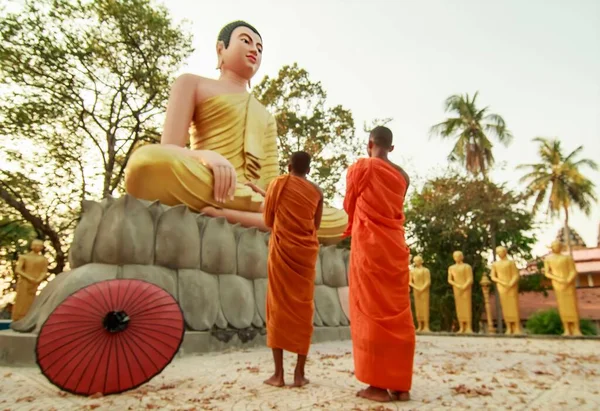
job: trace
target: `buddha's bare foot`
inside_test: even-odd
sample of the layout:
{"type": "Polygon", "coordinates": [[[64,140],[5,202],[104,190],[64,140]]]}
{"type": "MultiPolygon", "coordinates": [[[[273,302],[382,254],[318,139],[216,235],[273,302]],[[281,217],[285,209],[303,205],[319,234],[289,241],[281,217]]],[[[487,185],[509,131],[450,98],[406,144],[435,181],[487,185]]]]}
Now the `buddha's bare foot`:
{"type": "Polygon", "coordinates": [[[264,385],[265,384],[277,387],[283,387],[285,384],[283,374],[279,375],[275,374],[268,379],[264,381],[264,385]]]}
{"type": "Polygon", "coordinates": [[[411,400],[410,399],[410,394],[409,392],[397,391],[390,391],[390,393],[394,401],[399,401],[403,402],[411,400]]]}
{"type": "Polygon", "coordinates": [[[358,392],[356,396],[369,400],[379,402],[389,402],[393,400],[393,398],[388,391],[388,390],[370,386],[369,387],[358,392]]]}
{"type": "Polygon", "coordinates": [[[213,217],[218,217],[223,216],[223,210],[219,209],[216,208],[211,206],[207,206],[202,209],[201,212],[202,213],[208,216],[213,217]]]}

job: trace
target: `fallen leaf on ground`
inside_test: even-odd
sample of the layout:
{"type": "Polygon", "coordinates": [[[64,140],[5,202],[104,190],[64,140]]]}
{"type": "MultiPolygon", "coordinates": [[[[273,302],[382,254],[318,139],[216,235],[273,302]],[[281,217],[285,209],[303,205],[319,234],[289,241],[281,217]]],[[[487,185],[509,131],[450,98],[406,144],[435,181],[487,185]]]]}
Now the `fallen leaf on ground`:
{"type": "Polygon", "coordinates": [[[455,395],[464,394],[468,398],[480,396],[490,396],[493,394],[489,390],[483,387],[477,388],[469,388],[462,384],[453,388],[455,395]]]}
{"type": "Polygon", "coordinates": [[[22,397],[16,400],[17,403],[22,402],[33,402],[35,399],[36,398],[32,396],[28,396],[26,397],[22,397]]]}
{"type": "Polygon", "coordinates": [[[96,392],[98,393],[95,393],[89,396],[88,398],[95,399],[103,397],[103,394],[100,392],[96,392]]]}

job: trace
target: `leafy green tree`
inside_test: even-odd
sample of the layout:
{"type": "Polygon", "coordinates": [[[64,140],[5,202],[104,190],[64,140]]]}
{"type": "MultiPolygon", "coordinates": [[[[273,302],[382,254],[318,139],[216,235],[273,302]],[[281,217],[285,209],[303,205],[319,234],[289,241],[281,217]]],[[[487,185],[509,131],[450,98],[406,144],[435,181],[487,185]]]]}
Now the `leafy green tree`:
{"type": "Polygon", "coordinates": [[[507,129],[504,119],[498,114],[489,113],[489,106],[479,109],[476,104],[478,91],[471,97],[468,93],[463,95],[452,95],[445,102],[445,111],[454,115],[444,121],[433,126],[430,131],[430,135],[438,135],[444,139],[451,139],[455,141],[455,145],[448,158],[452,161],[461,163],[469,173],[476,175],[480,174],[485,175],[494,163],[494,157],[492,152],[493,144],[489,137],[494,135],[501,144],[508,145],[512,140],[512,133],[507,129]]]}
{"type": "Polygon", "coordinates": [[[280,152],[280,170],[287,173],[287,161],[293,152],[301,150],[308,152],[313,158],[311,178],[322,188],[326,199],[330,201],[340,193],[341,175],[356,158],[363,153],[366,142],[355,136],[355,126],[351,111],[340,105],[330,107],[326,105],[327,94],[321,83],[313,81],[306,70],[294,63],[281,68],[276,78],[267,76],[254,88],[254,95],[276,116],[278,131],[278,144],[280,152]]]}
{"type": "Polygon", "coordinates": [[[567,241],[567,248],[571,251],[569,224],[569,209],[574,205],[589,216],[593,205],[598,201],[594,191],[595,184],[580,171],[584,166],[594,170],[598,169],[597,163],[590,159],[577,159],[584,147],[580,146],[565,156],[561,143],[558,139],[550,139],[538,137],[533,140],[539,144],[538,152],[540,159],[539,163],[519,165],[518,169],[529,169],[528,173],[521,178],[521,182],[527,183],[529,193],[534,199],[534,211],[538,210],[545,202],[550,217],[558,217],[562,211],[565,217],[564,224],[567,241]]]}
{"type": "Polygon", "coordinates": [[[407,240],[413,256],[419,254],[424,258],[425,264],[430,270],[432,278],[431,293],[431,328],[439,330],[450,330],[456,318],[454,300],[451,287],[447,282],[447,271],[449,266],[453,264],[452,253],[457,250],[463,251],[465,262],[472,266],[474,274],[473,297],[473,325],[477,328],[483,309],[483,299],[479,282],[484,272],[488,270],[488,253],[492,245],[489,229],[491,221],[496,221],[496,241],[507,248],[512,258],[526,260],[531,258],[531,250],[536,240],[530,233],[533,228],[533,214],[522,206],[522,198],[502,185],[495,184],[491,181],[464,177],[454,173],[427,181],[419,192],[415,193],[408,202],[406,213],[407,240]]]}
{"type": "Polygon", "coordinates": [[[173,75],[192,50],[190,36],[180,26],[173,23],[166,9],[149,0],[26,0],[0,12],[0,87],[4,100],[0,107],[0,156],[4,156],[10,166],[0,174],[0,195],[5,205],[18,213],[20,222],[30,224],[39,236],[49,240],[55,259],[51,272],[61,272],[64,267],[68,238],[79,214],[81,201],[85,197],[105,197],[122,190],[123,174],[132,151],[141,144],[154,141],[159,135],[159,117],[164,112],[173,75]]]}

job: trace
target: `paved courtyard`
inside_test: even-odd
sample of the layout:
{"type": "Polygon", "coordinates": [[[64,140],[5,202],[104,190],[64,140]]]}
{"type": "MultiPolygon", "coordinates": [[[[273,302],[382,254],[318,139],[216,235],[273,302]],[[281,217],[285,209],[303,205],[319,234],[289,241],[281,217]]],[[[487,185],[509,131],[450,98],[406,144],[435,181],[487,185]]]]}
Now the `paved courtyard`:
{"type": "MultiPolygon", "coordinates": [[[[47,381],[36,368],[0,367],[0,410],[163,410],[285,410],[306,409],[339,410],[425,410],[442,409],[581,410],[600,410],[600,342],[587,340],[502,339],[429,336],[418,336],[412,399],[406,403],[371,404],[354,396],[361,386],[354,378],[350,341],[313,345],[307,368],[311,384],[301,389],[268,387],[261,383],[272,371],[270,350],[265,349],[245,350],[178,358],[161,374],[142,387],[124,394],[97,398],[84,398],[61,392],[47,381]]],[[[290,354],[285,359],[288,372],[287,381],[291,382],[293,358],[290,354]]]]}

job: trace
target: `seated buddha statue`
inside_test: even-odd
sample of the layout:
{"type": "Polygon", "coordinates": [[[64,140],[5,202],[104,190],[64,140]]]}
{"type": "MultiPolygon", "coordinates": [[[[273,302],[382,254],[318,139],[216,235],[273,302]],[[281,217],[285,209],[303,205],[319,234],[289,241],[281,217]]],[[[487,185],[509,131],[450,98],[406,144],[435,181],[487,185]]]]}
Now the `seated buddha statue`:
{"type": "MultiPolygon", "coordinates": [[[[171,89],[160,144],[143,145],[133,153],[128,163],[125,174],[125,190],[135,198],[159,202],[171,206],[184,204],[194,211],[208,215],[225,217],[230,223],[269,231],[262,217],[264,193],[267,186],[279,173],[276,120],[261,103],[247,90],[261,63],[263,51],[262,37],[254,27],[244,21],[236,21],[226,25],[219,33],[216,47],[220,77],[215,80],[191,74],[183,74],[176,79],[171,89]],[[185,146],[190,135],[190,148],[185,146]]],[[[326,208],[318,235],[322,244],[334,244],[340,240],[347,224],[347,215],[341,210],[326,208]]]]}

